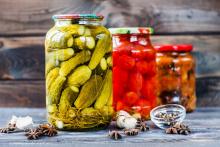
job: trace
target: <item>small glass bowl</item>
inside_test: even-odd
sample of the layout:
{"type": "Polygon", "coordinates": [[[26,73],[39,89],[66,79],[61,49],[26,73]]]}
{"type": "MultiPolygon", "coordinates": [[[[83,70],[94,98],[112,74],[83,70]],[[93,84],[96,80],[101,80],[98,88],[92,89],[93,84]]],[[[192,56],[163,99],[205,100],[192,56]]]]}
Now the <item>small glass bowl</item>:
{"type": "Polygon", "coordinates": [[[168,128],[173,124],[178,123],[176,122],[181,123],[183,121],[186,115],[186,110],[183,106],[176,104],[166,104],[168,105],[163,105],[156,107],[153,109],[152,109],[150,113],[151,119],[157,127],[162,128],[160,129],[164,129],[168,128]],[[173,120],[167,120],[163,118],[156,116],[160,113],[165,113],[169,115],[170,114],[174,113],[178,114],[176,116],[171,119],[173,120]]]}

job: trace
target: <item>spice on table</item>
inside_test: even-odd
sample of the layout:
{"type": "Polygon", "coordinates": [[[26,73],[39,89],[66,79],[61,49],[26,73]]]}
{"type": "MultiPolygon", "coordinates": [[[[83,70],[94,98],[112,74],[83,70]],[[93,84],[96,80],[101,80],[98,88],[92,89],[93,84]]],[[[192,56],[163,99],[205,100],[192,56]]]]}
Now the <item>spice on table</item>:
{"type": "Polygon", "coordinates": [[[37,128],[33,129],[31,129],[24,135],[28,137],[26,138],[30,140],[35,140],[41,138],[39,137],[43,136],[43,133],[41,129],[37,128]]]}
{"type": "Polygon", "coordinates": [[[6,126],[8,127],[2,128],[0,128],[0,133],[13,133],[11,132],[15,131],[16,127],[16,124],[12,124],[10,123],[6,126]]]}
{"type": "Polygon", "coordinates": [[[41,129],[44,135],[51,137],[57,135],[57,131],[54,126],[48,123],[49,124],[45,124],[39,125],[39,129],[41,129]]]}
{"type": "Polygon", "coordinates": [[[114,130],[113,131],[109,131],[109,137],[114,140],[117,140],[122,139],[122,136],[118,131],[114,130]]]}
{"type": "Polygon", "coordinates": [[[143,132],[149,131],[149,127],[146,125],[145,121],[141,120],[142,119],[138,119],[136,127],[136,129],[138,129],[143,132]]]}
{"type": "Polygon", "coordinates": [[[125,129],[124,132],[125,135],[130,136],[134,136],[138,135],[139,131],[139,129],[125,129]]]}
{"type": "Polygon", "coordinates": [[[189,135],[191,132],[190,128],[186,125],[182,123],[177,123],[175,124],[169,128],[168,128],[164,131],[168,134],[176,134],[189,135]]]}
{"type": "Polygon", "coordinates": [[[57,131],[54,126],[48,123],[46,124],[42,124],[37,127],[34,129],[29,129],[25,135],[28,137],[26,138],[31,140],[34,139],[38,139],[43,136],[46,136],[51,137],[57,135],[58,132],[57,131]]]}

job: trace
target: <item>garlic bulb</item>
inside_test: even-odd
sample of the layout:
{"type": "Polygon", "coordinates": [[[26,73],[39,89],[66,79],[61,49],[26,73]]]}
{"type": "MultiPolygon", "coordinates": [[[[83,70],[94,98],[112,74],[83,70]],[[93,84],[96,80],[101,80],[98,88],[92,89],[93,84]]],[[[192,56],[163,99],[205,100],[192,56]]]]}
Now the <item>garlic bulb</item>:
{"type": "Polygon", "coordinates": [[[131,129],[136,127],[137,123],[137,119],[136,118],[132,116],[128,113],[125,111],[122,110],[118,112],[116,118],[117,119],[116,122],[117,127],[124,129],[123,128],[127,129],[131,129]]]}
{"type": "Polygon", "coordinates": [[[18,117],[13,115],[10,121],[8,122],[11,124],[15,124],[18,129],[24,130],[33,126],[33,122],[32,117],[28,116],[24,117],[18,117]]]}

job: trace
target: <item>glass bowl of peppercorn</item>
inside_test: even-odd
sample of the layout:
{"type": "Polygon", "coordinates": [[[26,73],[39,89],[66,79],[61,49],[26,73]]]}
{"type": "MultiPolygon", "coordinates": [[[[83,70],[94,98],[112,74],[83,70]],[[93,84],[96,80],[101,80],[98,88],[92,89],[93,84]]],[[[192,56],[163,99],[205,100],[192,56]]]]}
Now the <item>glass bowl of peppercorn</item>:
{"type": "Polygon", "coordinates": [[[151,119],[157,127],[162,128],[160,129],[165,129],[170,127],[171,126],[176,124],[177,123],[181,123],[184,119],[186,115],[186,110],[183,106],[176,104],[166,104],[168,105],[163,105],[156,107],[153,109],[152,109],[150,113],[151,119]]]}

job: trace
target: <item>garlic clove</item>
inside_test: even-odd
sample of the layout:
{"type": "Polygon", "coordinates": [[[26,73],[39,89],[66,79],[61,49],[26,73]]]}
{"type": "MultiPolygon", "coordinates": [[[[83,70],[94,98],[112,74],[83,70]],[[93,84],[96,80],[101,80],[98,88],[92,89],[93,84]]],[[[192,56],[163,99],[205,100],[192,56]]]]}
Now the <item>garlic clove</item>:
{"type": "Polygon", "coordinates": [[[124,127],[124,122],[126,118],[125,116],[119,116],[116,121],[116,123],[117,127],[123,129],[124,127]]]}
{"type": "Polygon", "coordinates": [[[123,125],[125,129],[134,129],[136,127],[137,123],[137,119],[136,119],[133,117],[126,117],[128,118],[124,119],[124,124],[123,125]]]}
{"type": "Polygon", "coordinates": [[[116,118],[120,117],[118,116],[130,117],[131,115],[127,112],[123,110],[119,110],[121,111],[117,112],[116,118]]]}
{"type": "Polygon", "coordinates": [[[24,117],[18,117],[16,123],[16,127],[19,129],[23,130],[29,128],[33,126],[33,122],[32,117],[28,116],[24,117]]]}

